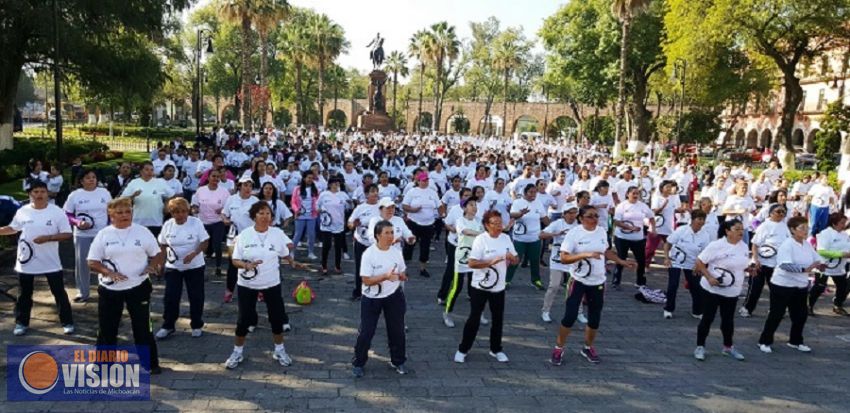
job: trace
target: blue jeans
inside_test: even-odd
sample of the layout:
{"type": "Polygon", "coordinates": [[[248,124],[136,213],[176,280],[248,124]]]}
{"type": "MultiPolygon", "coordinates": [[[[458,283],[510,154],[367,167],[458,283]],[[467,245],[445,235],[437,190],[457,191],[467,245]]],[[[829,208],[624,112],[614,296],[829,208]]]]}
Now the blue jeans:
{"type": "Polygon", "coordinates": [[[306,231],[308,242],[308,254],[313,254],[313,250],[316,239],[316,226],[317,218],[310,218],[304,219],[300,218],[295,221],[295,232],[293,240],[293,244],[297,247],[304,236],[305,231],[306,231]]]}

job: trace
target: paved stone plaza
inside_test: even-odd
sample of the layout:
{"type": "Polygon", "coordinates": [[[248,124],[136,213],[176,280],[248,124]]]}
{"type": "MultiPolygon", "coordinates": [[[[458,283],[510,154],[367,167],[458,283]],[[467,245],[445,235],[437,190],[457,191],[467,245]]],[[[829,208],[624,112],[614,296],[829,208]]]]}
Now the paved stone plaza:
{"type": "MultiPolygon", "coordinates": [[[[349,302],[353,261],[344,261],[345,276],[320,277],[316,271],[294,273],[286,266],[284,284],[287,295],[303,277],[310,281],[318,296],[312,306],[300,307],[285,297],[294,331],[286,335],[287,350],[294,359],[294,365],[285,369],[271,359],[271,335],[266,323],[264,304],[260,304],[261,325],[248,339],[245,362],[232,372],[222,366],[232,348],[237,304],[221,304],[223,281],[208,273],[204,337],[191,339],[187,319],[180,318],[177,334],[159,344],[163,374],[152,378],[151,402],[93,403],[52,402],[22,403],[6,402],[6,362],[4,353],[0,378],[0,412],[126,411],[406,411],[535,411],[796,412],[849,411],[846,382],[850,374],[850,318],[839,318],[828,311],[828,297],[820,300],[818,317],[809,319],[805,332],[806,341],[815,351],[804,355],[784,346],[789,326],[787,319],[780,327],[773,355],[760,354],[755,344],[765,318],[768,302],[765,296],[752,319],[736,318],[736,345],[748,358],[742,363],[720,356],[719,316],[707,343],[708,357],[704,363],[693,359],[697,321],[688,316],[690,299],[686,290],[680,289],[676,319],[663,320],[661,306],[636,302],[631,287],[607,292],[597,347],[603,363],[593,366],[578,355],[582,326],[569,340],[563,366],[555,367],[548,362],[558,323],[543,324],[538,317],[543,294],[528,285],[528,269],[521,270],[508,293],[504,345],[511,362],[502,365],[487,355],[488,327],[483,327],[465,365],[452,362],[468,308],[464,293],[455,308],[457,328],[445,328],[434,300],[442,272],[443,253],[441,241],[428,280],[412,273],[408,286],[407,349],[412,375],[400,376],[388,367],[385,329],[382,322],[372,345],[373,351],[363,379],[352,379],[350,365],[359,317],[359,302],[349,302]]],[[[62,335],[45,281],[37,282],[31,331],[24,337],[13,337],[12,301],[0,297],[0,338],[3,344],[93,344],[96,333],[96,302],[72,304],[78,334],[72,337],[62,335]]],[[[164,284],[157,280],[152,304],[155,329],[159,328],[164,284]]],[[[658,289],[666,285],[666,271],[655,267],[650,274],[650,285],[658,289]]],[[[0,280],[5,289],[16,284],[6,256],[0,280]]],[[[67,269],[71,264],[70,244],[65,243],[62,257],[67,269]]],[[[72,298],[73,271],[66,271],[66,286],[72,298]]],[[[553,318],[560,318],[564,304],[560,300],[553,309],[553,318]]],[[[129,321],[124,320],[122,339],[129,336],[129,321]]],[[[181,314],[189,315],[185,299],[181,314]]]]}

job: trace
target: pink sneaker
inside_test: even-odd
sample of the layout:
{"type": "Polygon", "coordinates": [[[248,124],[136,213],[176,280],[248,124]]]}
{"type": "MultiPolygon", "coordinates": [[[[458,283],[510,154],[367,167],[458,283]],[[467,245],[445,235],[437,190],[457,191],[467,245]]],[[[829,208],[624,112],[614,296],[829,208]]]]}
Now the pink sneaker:
{"type": "Polygon", "coordinates": [[[231,303],[232,301],[233,296],[233,292],[229,290],[225,290],[224,296],[223,299],[224,303],[231,303]]]}
{"type": "Polygon", "coordinates": [[[551,359],[551,364],[555,365],[556,366],[560,366],[562,363],[563,349],[561,348],[555,347],[552,354],[551,359]]]}
{"type": "Polygon", "coordinates": [[[258,293],[258,302],[264,302],[264,296],[262,292],[258,293]]]}

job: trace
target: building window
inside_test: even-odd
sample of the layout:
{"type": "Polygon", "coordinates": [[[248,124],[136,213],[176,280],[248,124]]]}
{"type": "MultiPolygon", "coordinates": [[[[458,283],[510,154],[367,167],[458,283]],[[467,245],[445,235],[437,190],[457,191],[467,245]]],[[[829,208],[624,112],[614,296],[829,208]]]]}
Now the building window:
{"type": "Polygon", "coordinates": [[[825,89],[820,89],[818,99],[816,110],[820,112],[823,108],[825,101],[825,89]]]}
{"type": "Polygon", "coordinates": [[[798,110],[798,111],[803,112],[805,111],[806,104],[807,92],[805,91],[803,91],[802,98],[799,105],[798,110]]]}
{"type": "Polygon", "coordinates": [[[826,76],[829,74],[830,70],[830,64],[829,57],[824,55],[821,59],[821,66],[820,75],[822,76],[826,76]]]}

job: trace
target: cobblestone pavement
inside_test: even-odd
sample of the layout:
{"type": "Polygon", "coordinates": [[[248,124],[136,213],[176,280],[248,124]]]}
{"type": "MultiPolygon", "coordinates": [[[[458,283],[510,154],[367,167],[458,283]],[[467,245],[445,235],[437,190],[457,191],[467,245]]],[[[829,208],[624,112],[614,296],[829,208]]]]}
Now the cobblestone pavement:
{"type": "MultiPolygon", "coordinates": [[[[452,362],[469,306],[463,297],[455,308],[456,329],[445,328],[435,298],[443,268],[442,241],[429,267],[433,277],[426,280],[413,272],[405,290],[408,297],[407,336],[408,365],[416,372],[402,377],[389,368],[385,329],[381,323],[372,345],[373,351],[364,378],[355,380],[349,374],[359,317],[359,303],[349,302],[353,261],[344,261],[345,274],[321,278],[315,270],[293,273],[289,267],[284,268],[284,284],[287,295],[303,278],[310,281],[318,297],[312,306],[300,307],[285,297],[294,330],[286,336],[287,351],[294,357],[294,365],[284,369],[271,359],[272,342],[262,303],[260,327],[247,339],[245,363],[231,372],[222,367],[231,350],[237,305],[221,303],[224,282],[209,272],[206,285],[205,332],[203,338],[191,339],[187,318],[178,321],[178,333],[159,344],[164,374],[152,378],[151,402],[93,403],[45,402],[7,403],[5,391],[0,392],[0,411],[205,411],[263,410],[268,411],[541,411],[792,412],[848,411],[846,384],[850,362],[850,319],[831,315],[826,297],[819,302],[819,315],[807,322],[805,340],[815,351],[803,355],[781,344],[787,339],[788,319],[780,327],[773,355],[760,354],[755,344],[765,318],[768,301],[764,297],[752,319],[736,318],[735,341],[748,360],[740,362],[720,356],[719,318],[708,340],[708,359],[703,363],[693,359],[697,322],[686,313],[691,303],[687,290],[680,289],[676,318],[664,321],[661,306],[636,302],[631,288],[607,292],[597,347],[603,363],[593,366],[579,356],[580,325],[568,342],[564,364],[557,368],[548,363],[558,323],[543,324],[538,316],[543,294],[528,285],[528,269],[520,270],[508,295],[503,345],[511,361],[502,365],[487,355],[488,327],[483,327],[465,365],[452,362]]],[[[4,344],[92,344],[96,333],[96,302],[72,304],[78,333],[72,337],[62,335],[45,281],[36,283],[35,309],[29,335],[13,338],[12,302],[0,296],[0,340],[4,344]]],[[[154,327],[159,328],[164,284],[157,280],[153,299],[154,327]]],[[[666,285],[666,272],[656,267],[649,273],[650,285],[658,289],[666,285]]],[[[15,285],[7,257],[0,272],[0,284],[15,285]]],[[[559,319],[565,305],[560,299],[553,309],[553,318],[559,319]]],[[[68,267],[72,262],[68,244],[63,246],[63,260],[68,267]]],[[[73,270],[66,272],[66,285],[72,298],[73,270]]],[[[3,355],[0,386],[6,387],[6,361],[3,355]]],[[[130,338],[129,323],[124,322],[121,341],[130,338]]],[[[189,315],[184,298],[180,314],[189,315]]]]}

